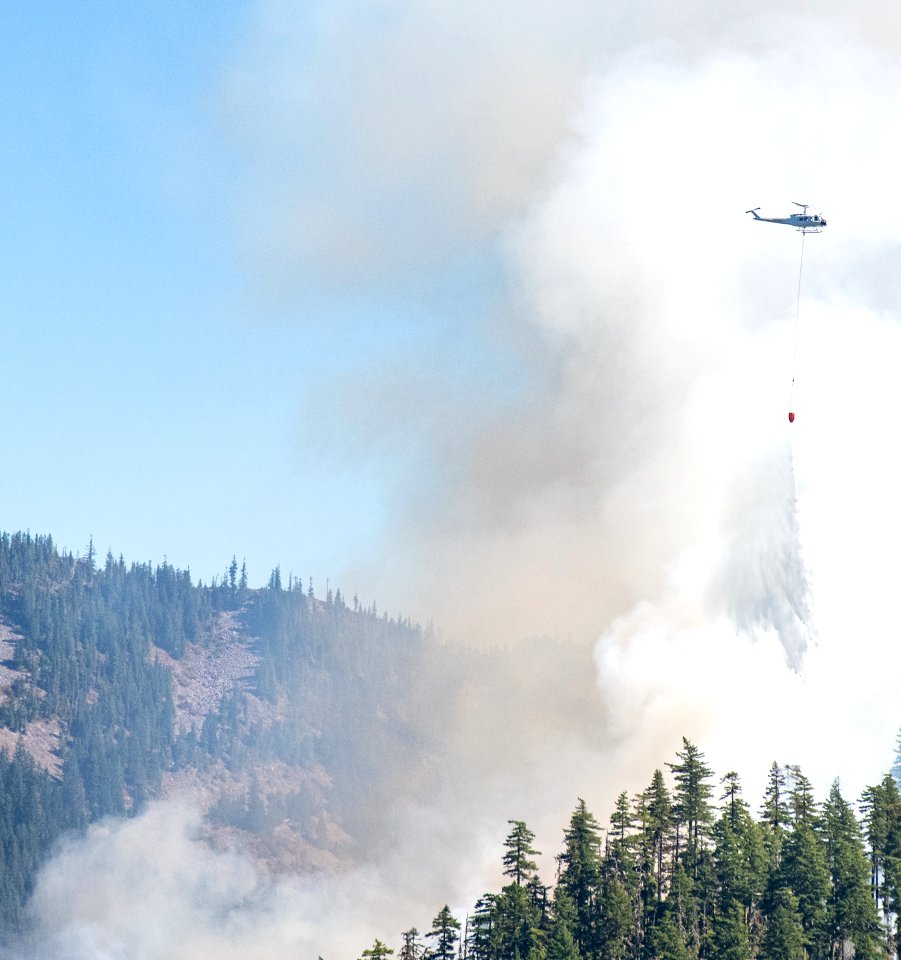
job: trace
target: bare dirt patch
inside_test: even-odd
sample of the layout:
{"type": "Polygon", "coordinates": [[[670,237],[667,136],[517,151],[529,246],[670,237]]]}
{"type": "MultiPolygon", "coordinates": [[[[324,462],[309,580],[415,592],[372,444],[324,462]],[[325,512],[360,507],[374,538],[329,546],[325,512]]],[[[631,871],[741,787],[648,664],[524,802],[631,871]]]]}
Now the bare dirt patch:
{"type": "Polygon", "coordinates": [[[186,732],[193,724],[199,729],[205,716],[219,707],[222,697],[236,688],[249,691],[260,658],[253,650],[253,639],[242,634],[236,611],[222,612],[214,619],[210,635],[199,642],[188,645],[183,658],[176,660],[160,648],[154,648],[156,658],[170,669],[173,679],[173,699],[176,711],[176,732],[186,732]]]}
{"type": "Polygon", "coordinates": [[[62,779],[62,762],[59,756],[60,738],[60,726],[57,720],[36,720],[28,723],[21,734],[8,728],[0,728],[0,751],[5,751],[11,758],[15,753],[20,739],[25,750],[35,763],[57,779],[62,779]]]}
{"type": "Polygon", "coordinates": [[[21,635],[16,633],[8,624],[0,619],[0,694],[4,693],[12,684],[18,678],[26,676],[22,671],[15,670],[6,664],[15,657],[16,644],[23,639],[21,635]]]}
{"type": "MultiPolygon", "coordinates": [[[[62,779],[62,762],[59,756],[61,729],[56,718],[35,720],[27,723],[23,732],[0,726],[0,751],[6,752],[10,757],[14,755],[20,740],[25,750],[36,764],[57,779],[62,779]]],[[[7,623],[0,619],[0,700],[4,699],[13,683],[19,678],[31,683],[29,673],[11,668],[7,665],[15,656],[17,644],[24,638],[7,623]]]]}

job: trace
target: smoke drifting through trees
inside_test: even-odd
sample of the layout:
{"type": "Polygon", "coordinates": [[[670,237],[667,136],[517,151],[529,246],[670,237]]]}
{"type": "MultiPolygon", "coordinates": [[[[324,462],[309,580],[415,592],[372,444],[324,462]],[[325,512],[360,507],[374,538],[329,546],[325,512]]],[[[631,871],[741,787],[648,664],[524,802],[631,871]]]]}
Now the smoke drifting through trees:
{"type": "MultiPolygon", "coordinates": [[[[391,896],[414,903],[433,882],[421,864],[425,838],[443,851],[444,896],[467,903],[471,879],[491,873],[487,846],[511,813],[541,828],[581,793],[598,793],[600,809],[612,802],[601,782],[637,788],[652,756],[670,755],[678,729],[703,742],[717,766],[729,740],[743,770],[765,770],[777,741],[821,783],[840,772],[860,787],[888,757],[896,726],[897,644],[883,644],[898,577],[900,464],[887,443],[899,404],[894,237],[901,201],[887,116],[897,116],[901,99],[892,10],[870,6],[856,25],[840,3],[776,22],[707,3],[658,11],[658,21],[598,5],[529,6],[525,50],[488,14],[461,6],[435,26],[433,5],[413,3],[372,37],[337,15],[298,75],[292,39],[308,22],[289,13],[274,52],[261,32],[248,59],[251,91],[247,143],[260,175],[246,202],[257,210],[255,246],[266,284],[281,286],[298,256],[326,266],[338,284],[357,274],[382,291],[400,274],[405,297],[421,264],[475,241],[503,257],[508,285],[489,332],[513,373],[512,384],[483,383],[469,367],[465,391],[415,350],[367,374],[382,390],[328,390],[316,437],[341,435],[343,455],[396,445],[413,452],[398,470],[395,519],[365,570],[385,570],[383,596],[411,597],[456,638],[489,642],[556,633],[595,643],[600,682],[597,705],[586,709],[584,678],[575,704],[567,687],[547,689],[556,665],[525,655],[517,672],[471,690],[450,734],[472,768],[394,815],[411,833],[382,868],[403,879],[391,896]],[[795,256],[793,237],[763,239],[741,215],[763,197],[819,201],[832,231],[810,252],[797,424],[787,446],[784,404],[795,256]],[[314,148],[335,165],[324,184],[295,173],[296,150],[317,129],[330,131],[314,148]],[[527,693],[513,739],[482,735],[503,730],[505,699],[527,693]],[[295,126],[295,91],[333,91],[295,126]],[[830,53],[812,69],[796,57],[798,35],[830,53]],[[475,50],[478,68],[467,74],[442,57],[443,49],[475,50]],[[551,756],[561,776],[550,783],[529,779],[551,756]],[[546,98],[525,95],[517,79],[519,65],[546,98]],[[812,647],[805,569],[809,572],[818,644],[812,647]],[[558,74],[576,36],[575,70],[558,74]],[[544,104],[536,117],[512,109],[515,104],[544,104]],[[427,75],[433,97],[408,79],[427,75]],[[443,43],[450,26],[463,38],[458,46],[443,43]]],[[[131,857],[129,843],[158,823],[110,828],[111,856],[131,857]]],[[[303,917],[312,923],[333,891],[323,880],[303,917]]],[[[283,6],[265,4],[263,18],[284,14],[283,6]]]]}
{"type": "Polygon", "coordinates": [[[439,908],[442,898],[410,908],[404,877],[393,872],[395,863],[348,876],[271,882],[241,857],[212,852],[199,838],[199,823],[184,807],[160,804],[138,819],[94,825],[85,841],[65,846],[41,878],[32,907],[38,933],[26,948],[29,956],[84,960],[127,953],[142,960],[215,956],[276,960],[302,955],[366,956],[365,943],[380,955],[404,942],[407,949],[429,937],[432,953],[456,955],[451,946],[461,937],[472,960],[529,955],[546,947],[550,956],[572,956],[575,942],[582,957],[658,955],[688,957],[700,955],[784,956],[788,941],[822,957],[840,951],[844,940],[854,944],[856,956],[891,955],[897,936],[899,880],[895,863],[901,835],[901,793],[890,775],[868,789],[859,821],[836,782],[821,801],[799,767],[771,764],[758,816],[735,771],[717,777],[695,745],[685,739],[665,775],[659,769],[634,796],[621,791],[606,821],[581,797],[554,835],[555,882],[537,862],[536,836],[522,820],[507,820],[492,844],[497,892],[481,891],[473,901],[439,908]]]}

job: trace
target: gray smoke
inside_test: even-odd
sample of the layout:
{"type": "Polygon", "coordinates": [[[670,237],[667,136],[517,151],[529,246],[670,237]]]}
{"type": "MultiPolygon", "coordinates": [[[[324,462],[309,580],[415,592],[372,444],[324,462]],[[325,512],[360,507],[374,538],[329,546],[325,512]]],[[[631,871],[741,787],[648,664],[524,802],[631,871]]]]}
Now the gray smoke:
{"type": "Polygon", "coordinates": [[[685,735],[699,741],[718,770],[742,770],[751,800],[771,761],[800,762],[819,785],[840,773],[852,790],[880,776],[898,725],[893,601],[899,570],[901,464],[892,442],[901,401],[896,232],[901,215],[897,132],[885,119],[901,115],[899,19],[886,3],[859,10],[842,2],[717,4],[475,3],[300,4],[261,2],[225,90],[232,132],[245,151],[249,173],[242,209],[247,268],[267,295],[290,298],[314,276],[337,290],[422,301],[425,316],[441,295],[470,259],[491,261],[492,301],[435,334],[428,323],[390,359],[309,391],[299,431],[327,462],[387,476],[390,518],[372,555],[359,557],[352,578],[395,607],[432,619],[455,640],[490,645],[552,635],[573,640],[595,663],[570,684],[554,682],[555,656],[523,653],[518,672],[471,688],[449,737],[460,754],[451,776],[410,799],[401,791],[390,821],[406,825],[389,860],[341,877],[272,885],[245,863],[205,852],[186,821],[164,806],[131,823],[101,826],[53,860],[39,883],[33,910],[48,954],[64,958],[351,955],[379,936],[396,947],[400,929],[426,925],[444,901],[463,912],[495,880],[507,817],[527,818],[551,857],[576,796],[584,796],[603,821],[620,789],[639,790],[685,735]],[[827,234],[808,238],[797,357],[793,360],[799,237],[742,216],[751,205],[782,208],[792,200],[818,202],[831,223],[827,234]],[[795,374],[797,422],[787,424],[788,387],[795,374]]]}

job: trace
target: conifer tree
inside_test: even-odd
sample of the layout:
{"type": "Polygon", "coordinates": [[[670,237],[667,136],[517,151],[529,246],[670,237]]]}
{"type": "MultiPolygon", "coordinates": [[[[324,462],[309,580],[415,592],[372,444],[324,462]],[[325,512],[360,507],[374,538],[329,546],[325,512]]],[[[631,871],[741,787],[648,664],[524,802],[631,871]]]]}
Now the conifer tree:
{"type": "Polygon", "coordinates": [[[751,960],[752,950],[744,908],[740,903],[734,901],[715,916],[710,937],[712,949],[712,956],[720,960],[751,960]]]}
{"type": "Polygon", "coordinates": [[[783,830],[787,824],[789,819],[787,787],[787,780],[785,771],[774,761],[770,767],[761,810],[762,822],[775,832],[783,830]]]}
{"type": "Polygon", "coordinates": [[[862,823],[867,844],[870,864],[871,892],[874,899],[878,905],[882,896],[881,881],[884,870],[884,858],[888,835],[889,821],[886,805],[882,801],[882,785],[866,787],[862,793],[859,805],[862,815],[862,823]]]}
{"type": "Polygon", "coordinates": [[[526,888],[514,883],[505,887],[496,901],[495,918],[492,942],[495,947],[499,958],[537,958],[542,951],[543,935],[540,925],[540,914],[530,900],[526,888]]]}
{"type": "Polygon", "coordinates": [[[798,900],[788,887],[781,887],[775,892],[773,909],[767,924],[762,942],[760,955],[763,960],[807,960],[808,955],[807,948],[809,942],[805,933],[799,909],[798,900]]]}
{"type": "Polygon", "coordinates": [[[778,890],[789,889],[794,896],[805,939],[813,957],[825,956],[828,949],[828,901],[830,890],[830,878],[825,845],[811,823],[801,820],[787,837],[784,847],[783,859],[777,876],[774,881],[775,890],[770,899],[770,915],[772,916],[779,903],[778,890]]]}
{"type": "Polygon", "coordinates": [[[375,939],[372,947],[363,951],[362,956],[362,960],[384,960],[395,952],[392,948],[387,947],[381,940],[375,939]]]}
{"type": "Polygon", "coordinates": [[[832,948],[836,955],[845,960],[849,943],[853,946],[854,956],[859,960],[866,960],[879,954],[878,943],[879,926],[874,902],[870,894],[869,866],[866,857],[860,827],[850,807],[842,797],[837,780],[833,785],[823,811],[824,832],[831,885],[827,914],[832,948]]]}
{"type": "Polygon", "coordinates": [[[723,790],[720,799],[723,803],[723,816],[733,828],[748,817],[749,810],[742,796],[742,790],[739,775],[734,771],[729,771],[720,779],[723,790]]]}
{"type": "Polygon", "coordinates": [[[634,880],[635,865],[631,847],[631,832],[633,825],[633,815],[627,792],[623,791],[619,794],[614,811],[610,819],[611,828],[608,834],[608,848],[606,854],[606,859],[609,865],[617,871],[622,879],[634,880]]]}
{"type": "Polygon", "coordinates": [[[419,931],[415,926],[401,933],[402,939],[402,945],[398,955],[398,960],[419,960],[422,955],[423,948],[419,941],[419,931]]]}
{"type": "Polygon", "coordinates": [[[504,842],[505,852],[503,857],[504,875],[511,877],[515,885],[519,886],[529,881],[535,874],[537,867],[535,861],[530,858],[541,854],[531,846],[535,838],[534,833],[528,829],[524,821],[516,820],[510,820],[506,822],[513,828],[504,842]]]}
{"type": "Polygon", "coordinates": [[[547,960],[581,960],[581,954],[573,933],[576,922],[576,916],[574,904],[562,887],[558,886],[554,892],[552,907],[552,918],[546,946],[547,960]]]}
{"type": "Polygon", "coordinates": [[[641,803],[646,813],[646,831],[651,844],[653,870],[656,882],[656,899],[658,903],[662,902],[666,884],[666,865],[670,834],[673,824],[673,810],[672,801],[662,773],[659,768],[655,770],[651,784],[642,794],[641,803]]]}
{"type": "Polygon", "coordinates": [[[897,956],[901,954],[901,792],[895,779],[890,773],[883,778],[879,788],[879,802],[882,807],[881,816],[885,819],[884,846],[882,854],[882,914],[885,927],[888,950],[897,956]]]}
{"type": "Polygon", "coordinates": [[[587,808],[584,800],[580,798],[564,833],[564,851],[557,857],[560,867],[559,884],[575,906],[575,924],[573,932],[576,942],[583,957],[593,956],[595,948],[595,929],[594,906],[600,874],[600,861],[599,852],[600,842],[599,827],[596,820],[587,808]]]}
{"type": "Polygon", "coordinates": [[[898,940],[899,906],[899,881],[901,877],[901,792],[893,776],[888,773],[878,785],[866,788],[861,799],[860,806],[863,816],[863,824],[869,849],[870,871],[872,895],[879,909],[884,930],[884,938],[887,950],[895,954],[898,940]]]}
{"type": "Polygon", "coordinates": [[[468,960],[496,960],[498,953],[498,939],[497,908],[498,894],[486,894],[476,902],[473,913],[468,919],[466,933],[466,953],[468,960]]]}
{"type": "Polygon", "coordinates": [[[660,919],[651,929],[648,936],[648,955],[659,960],[695,960],[688,946],[685,934],[680,924],[671,910],[667,909],[663,913],[660,919]]]}
{"type": "Polygon", "coordinates": [[[686,827],[684,856],[690,874],[696,875],[700,850],[711,819],[711,808],[709,802],[713,789],[710,783],[713,773],[704,761],[704,756],[695,745],[683,736],[683,749],[677,753],[677,763],[668,764],[676,782],[674,809],[677,821],[686,827]]]}
{"type": "Polygon", "coordinates": [[[793,822],[796,826],[800,823],[813,824],[817,814],[817,804],[814,798],[812,784],[797,765],[790,765],[786,769],[790,777],[790,786],[789,791],[793,822]]]}
{"type": "Polygon", "coordinates": [[[741,795],[740,781],[736,772],[728,772],[723,779],[724,792],[722,796],[724,803],[722,813],[712,830],[715,844],[713,857],[716,876],[716,898],[721,914],[731,910],[734,904],[740,905],[748,932],[758,904],[763,897],[767,883],[767,856],[762,826],[753,820],[748,807],[741,795]]]}
{"type": "Polygon", "coordinates": [[[548,887],[542,884],[536,873],[528,882],[525,887],[527,898],[537,918],[538,926],[545,929],[548,917],[548,887]]]}
{"type": "Polygon", "coordinates": [[[629,889],[615,870],[605,870],[599,886],[597,898],[597,948],[603,960],[624,960],[629,955],[633,930],[633,904],[629,889]]]}
{"type": "Polygon", "coordinates": [[[654,874],[654,853],[650,837],[648,812],[645,793],[641,792],[635,796],[633,811],[633,826],[636,832],[634,839],[634,855],[637,877],[640,914],[636,919],[639,929],[637,943],[641,944],[652,907],[656,902],[654,874]]]}
{"type": "Polygon", "coordinates": [[[696,956],[700,949],[704,932],[702,928],[705,919],[702,913],[704,898],[697,895],[697,881],[688,873],[685,862],[678,862],[673,870],[669,892],[666,900],[664,916],[669,918],[681,932],[683,942],[691,953],[696,956]]]}
{"type": "Polygon", "coordinates": [[[790,813],[787,772],[774,761],[770,767],[760,812],[760,824],[766,855],[767,884],[764,905],[769,906],[769,895],[774,893],[778,885],[778,878],[786,832],[790,819],[790,813]]]}
{"type": "Polygon", "coordinates": [[[428,952],[429,960],[454,960],[455,954],[455,948],[458,938],[458,932],[461,927],[460,921],[453,916],[448,905],[445,905],[434,919],[431,931],[425,936],[434,942],[434,946],[428,952]]]}

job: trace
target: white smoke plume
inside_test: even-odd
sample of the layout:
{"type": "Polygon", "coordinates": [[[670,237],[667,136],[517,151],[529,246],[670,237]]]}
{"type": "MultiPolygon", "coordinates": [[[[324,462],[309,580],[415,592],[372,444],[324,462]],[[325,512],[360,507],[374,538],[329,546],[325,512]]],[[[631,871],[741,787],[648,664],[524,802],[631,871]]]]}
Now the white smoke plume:
{"type": "MultiPolygon", "coordinates": [[[[21,948],[28,956],[78,960],[133,958],[140,960],[198,960],[209,957],[278,960],[289,957],[315,957],[322,952],[351,957],[372,941],[369,932],[354,926],[355,902],[374,892],[365,888],[366,880],[375,881],[361,872],[355,881],[341,880],[272,882],[253,862],[238,855],[213,851],[203,842],[198,816],[187,807],[175,803],[160,803],[135,820],[105,822],[91,827],[85,840],[65,845],[42,874],[30,908],[37,931],[32,940],[21,948]]],[[[399,921],[390,909],[388,891],[376,886],[377,901],[390,934],[399,921]]]]}
{"type": "Polygon", "coordinates": [[[271,886],[246,865],[208,852],[191,840],[191,823],[157,810],[131,824],[101,826],[55,859],[42,876],[33,907],[49,956],[154,958],[340,956],[428,921],[445,901],[462,910],[495,879],[506,817],[527,817],[551,855],[576,795],[585,795],[602,820],[620,789],[639,790],[686,736],[698,741],[717,770],[739,769],[753,805],[770,762],[800,763],[820,789],[839,774],[850,796],[887,769],[899,717],[896,679],[901,673],[895,598],[901,570],[901,464],[896,441],[901,392],[899,133],[901,39],[892,7],[798,2],[784,15],[772,4],[438,4],[423,0],[359,6],[337,3],[303,6],[266,2],[229,85],[235,134],[250,146],[247,255],[265,287],[287,297],[299,263],[339,286],[409,292],[420,272],[490,250],[505,268],[505,299],[491,315],[461,320],[461,329],[494,345],[512,382],[486,383],[459,358],[435,363],[435,340],[341,389],[327,384],[316,433],[344,437],[344,453],[364,460],[373,447],[401,450],[393,520],[380,544],[385,596],[413,599],[453,636],[490,642],[551,634],[595,644],[599,723],[589,731],[581,697],[567,715],[565,690],[548,690],[553,710],[520,713],[524,745],[548,722],[530,755],[469,736],[493,707],[475,699],[458,736],[474,751],[472,780],[448,785],[439,803],[409,814],[421,826],[375,874],[271,886]],[[795,314],[801,237],[743,215],[749,206],[780,214],[794,201],[818,203],[830,224],[824,235],[807,237],[795,360],[795,314]],[[793,374],[796,423],[786,421],[793,374]]]}
{"type": "MultiPolygon", "coordinates": [[[[433,257],[450,260],[469,245],[493,248],[505,264],[506,298],[490,318],[460,319],[464,334],[492,345],[505,361],[482,382],[433,341],[342,386],[324,386],[316,432],[345,437],[344,454],[361,459],[374,444],[407,457],[396,481],[394,517],[381,544],[382,596],[411,597],[452,636],[491,643],[547,634],[598,643],[599,697],[616,732],[601,730],[594,748],[629,781],[606,787],[603,804],[672,754],[682,733],[699,740],[721,765],[761,779],[772,760],[802,763],[823,787],[840,772],[854,791],[887,768],[898,722],[891,682],[894,666],[892,583],[896,578],[898,460],[891,441],[896,409],[898,275],[894,267],[901,189],[895,173],[900,138],[889,121],[901,105],[896,19],[886,6],[855,12],[844,4],[736,7],[699,3],[673,8],[527,4],[509,33],[510,12],[407,3],[384,8],[368,44],[369,21],[336,17],[326,24],[346,45],[325,71],[340,120],[328,133],[337,163],[312,192],[295,177],[289,216],[304,242],[263,213],[259,255],[270,279],[279,273],[279,255],[317,265],[339,281],[405,285],[433,257]],[[831,224],[823,236],[807,236],[797,335],[795,329],[801,237],[786,228],[751,221],[746,208],[781,214],[793,201],[817,203],[831,224]],[[335,197],[322,245],[308,205],[335,197]],[[366,244],[329,244],[333,231],[365,238],[366,244]],[[372,212],[375,206],[394,211],[386,224],[372,212]],[[438,39],[455,39],[442,56],[438,39]]],[[[258,158],[269,169],[323,107],[305,98],[302,124],[275,102],[277,137],[258,158]]],[[[269,62],[288,98],[311,77],[278,56],[269,62]]]]}

